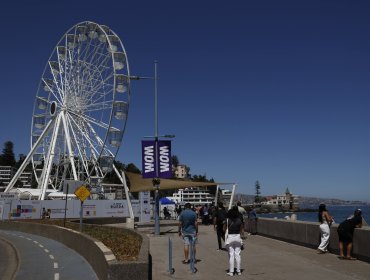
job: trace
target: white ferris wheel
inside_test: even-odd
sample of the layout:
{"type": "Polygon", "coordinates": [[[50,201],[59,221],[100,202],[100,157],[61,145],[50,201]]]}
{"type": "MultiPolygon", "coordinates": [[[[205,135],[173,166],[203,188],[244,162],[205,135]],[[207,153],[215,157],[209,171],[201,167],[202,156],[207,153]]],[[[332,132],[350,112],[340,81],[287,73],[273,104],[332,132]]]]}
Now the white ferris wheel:
{"type": "Polygon", "coordinates": [[[59,189],[65,180],[72,180],[85,181],[89,183],[101,180],[113,167],[118,174],[118,170],[114,167],[113,161],[120,147],[125,129],[130,99],[130,75],[126,52],[120,39],[114,31],[107,26],[88,21],[76,24],[65,33],[57,44],[48,60],[41,78],[34,105],[31,133],[31,149],[24,162],[8,186],[5,191],[12,189],[26,166],[31,162],[40,192],[39,199],[44,200],[47,188],[59,189]]]}

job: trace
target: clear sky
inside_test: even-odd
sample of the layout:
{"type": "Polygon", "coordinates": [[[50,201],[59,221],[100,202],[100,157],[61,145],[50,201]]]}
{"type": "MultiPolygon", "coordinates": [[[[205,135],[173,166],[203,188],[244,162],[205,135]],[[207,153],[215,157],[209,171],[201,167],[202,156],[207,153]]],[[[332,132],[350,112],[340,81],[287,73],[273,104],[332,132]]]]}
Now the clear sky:
{"type": "MultiPolygon", "coordinates": [[[[15,143],[15,154],[28,153],[33,104],[44,67],[57,42],[69,28],[78,23],[87,20],[110,26],[121,38],[128,54],[131,74],[149,76],[154,72],[153,60],[158,60],[159,134],[176,134],[173,144],[173,152],[183,164],[190,166],[192,174],[201,174],[220,182],[235,182],[238,186],[237,192],[253,194],[255,181],[260,181],[262,195],[281,194],[287,187],[296,195],[349,199],[370,200],[370,1],[321,0],[195,1],[94,1],[24,1],[5,1],[1,6],[0,83],[1,107],[0,116],[0,145],[9,139],[15,143]]],[[[154,105],[153,82],[146,80],[132,82],[132,96],[127,127],[117,159],[125,163],[132,162],[141,167],[140,143],[144,136],[154,135],[154,105]]]]}

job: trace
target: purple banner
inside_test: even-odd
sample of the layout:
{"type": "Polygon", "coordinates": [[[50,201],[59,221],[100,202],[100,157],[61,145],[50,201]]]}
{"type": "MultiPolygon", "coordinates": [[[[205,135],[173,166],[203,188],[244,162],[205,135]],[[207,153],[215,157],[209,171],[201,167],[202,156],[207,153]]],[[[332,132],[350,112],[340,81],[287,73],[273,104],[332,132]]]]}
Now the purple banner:
{"type": "Polygon", "coordinates": [[[153,140],[146,140],[142,141],[142,172],[143,178],[155,178],[156,176],[156,163],[155,159],[156,155],[155,150],[155,141],[153,140]]]}
{"type": "Polygon", "coordinates": [[[158,157],[159,177],[162,178],[172,178],[172,170],[171,149],[171,141],[165,140],[167,141],[159,141],[158,144],[158,157]]]}
{"type": "Polygon", "coordinates": [[[156,142],[153,140],[143,140],[142,143],[142,172],[143,178],[172,178],[172,172],[171,149],[171,141],[158,141],[157,153],[155,148],[156,142]]]}

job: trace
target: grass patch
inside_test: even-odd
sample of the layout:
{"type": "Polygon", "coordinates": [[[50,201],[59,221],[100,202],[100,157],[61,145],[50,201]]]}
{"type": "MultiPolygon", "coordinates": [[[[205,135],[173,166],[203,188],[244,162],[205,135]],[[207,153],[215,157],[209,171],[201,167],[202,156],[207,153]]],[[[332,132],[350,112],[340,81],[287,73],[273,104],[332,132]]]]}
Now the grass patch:
{"type": "MultiPolygon", "coordinates": [[[[134,261],[138,259],[139,252],[141,247],[142,240],[141,236],[127,229],[119,228],[108,227],[99,225],[93,225],[83,224],[82,231],[83,233],[92,237],[100,241],[112,251],[118,261],[134,261]]],[[[55,225],[59,226],[64,227],[64,220],[48,220],[28,220],[25,222],[34,222],[51,225],[55,225]]],[[[65,227],[78,231],[79,231],[79,223],[67,221],[65,227]]]]}

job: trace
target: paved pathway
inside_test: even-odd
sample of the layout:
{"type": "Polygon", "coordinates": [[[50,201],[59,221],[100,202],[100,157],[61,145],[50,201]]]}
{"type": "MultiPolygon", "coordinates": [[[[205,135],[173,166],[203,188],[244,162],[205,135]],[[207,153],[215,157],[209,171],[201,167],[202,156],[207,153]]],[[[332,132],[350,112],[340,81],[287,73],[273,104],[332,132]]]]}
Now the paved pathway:
{"type": "MultiPolygon", "coordinates": [[[[243,272],[242,276],[233,276],[242,279],[269,280],[273,279],[276,280],[310,280],[314,279],[337,280],[370,280],[370,264],[365,262],[357,261],[339,260],[336,255],[330,254],[319,255],[312,249],[276,240],[259,236],[248,236],[246,243],[246,248],[242,253],[242,268],[243,272]]],[[[162,226],[160,232],[164,234],[160,236],[149,234],[150,242],[150,250],[153,265],[152,272],[152,280],[171,279],[227,279],[231,277],[226,274],[228,267],[228,255],[226,251],[217,251],[217,241],[213,226],[199,226],[199,242],[197,246],[197,259],[201,259],[196,265],[198,271],[195,275],[191,273],[189,265],[185,265],[180,262],[183,260],[183,245],[182,240],[177,234],[177,226],[162,226]],[[168,240],[169,236],[173,242],[173,265],[175,272],[172,276],[168,271],[168,240]]]]}

